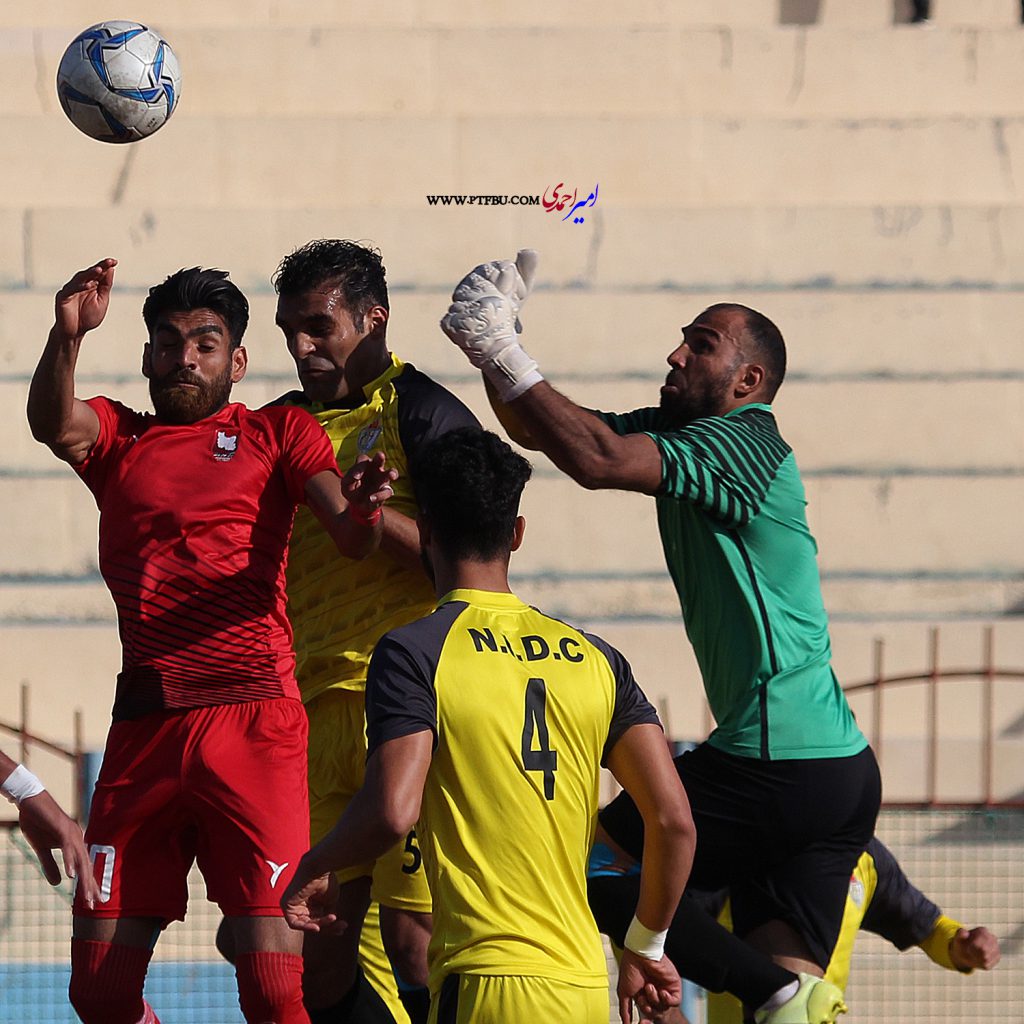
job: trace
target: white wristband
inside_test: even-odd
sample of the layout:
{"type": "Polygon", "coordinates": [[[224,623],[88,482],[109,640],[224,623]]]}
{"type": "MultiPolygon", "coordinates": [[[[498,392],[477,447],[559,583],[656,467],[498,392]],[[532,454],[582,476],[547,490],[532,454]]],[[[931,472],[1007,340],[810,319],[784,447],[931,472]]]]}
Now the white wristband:
{"type": "Polygon", "coordinates": [[[504,402],[512,401],[544,379],[537,369],[537,364],[522,348],[518,343],[513,343],[487,359],[481,364],[481,368],[497,392],[500,399],[504,402]]]}
{"type": "Polygon", "coordinates": [[[46,789],[38,778],[20,763],[0,786],[0,790],[9,801],[19,806],[24,800],[37,795],[46,789]]]}
{"type": "Polygon", "coordinates": [[[664,955],[664,948],[667,935],[667,929],[662,931],[653,931],[645,926],[634,916],[625,937],[624,947],[639,956],[656,961],[660,961],[664,955]]]}

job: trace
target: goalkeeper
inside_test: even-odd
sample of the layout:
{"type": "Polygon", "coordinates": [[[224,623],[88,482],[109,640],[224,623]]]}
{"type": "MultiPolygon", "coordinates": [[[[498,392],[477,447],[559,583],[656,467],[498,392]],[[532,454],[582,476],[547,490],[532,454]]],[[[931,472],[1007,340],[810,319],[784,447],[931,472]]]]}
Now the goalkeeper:
{"type": "MultiPolygon", "coordinates": [[[[764,315],[735,303],[716,304],[698,314],[668,357],[669,371],[657,406],[619,415],[587,411],[550,387],[519,343],[517,317],[535,273],[536,253],[521,251],[516,262],[502,260],[479,266],[458,285],[441,328],[483,373],[495,411],[514,441],[542,452],[584,488],[638,491],[655,497],[662,543],[717,727],[708,741],[675,761],[691,802],[699,836],[691,884],[709,891],[730,887],[737,934],[759,953],[742,972],[743,996],[759,1024],[829,1024],[845,1009],[839,989],[821,979],[838,936],[850,874],[873,832],[881,795],[878,767],[834,674],[813,538],[807,526],[804,491],[792,451],[779,432],[770,406],[785,374],[785,346],[778,328],[764,315]]],[[[600,821],[613,840],[635,858],[642,848],[643,823],[627,795],[603,810],[600,821]]],[[[733,938],[711,921],[711,929],[687,930],[688,952],[677,965],[686,973],[690,957],[720,972],[733,938]]]]}

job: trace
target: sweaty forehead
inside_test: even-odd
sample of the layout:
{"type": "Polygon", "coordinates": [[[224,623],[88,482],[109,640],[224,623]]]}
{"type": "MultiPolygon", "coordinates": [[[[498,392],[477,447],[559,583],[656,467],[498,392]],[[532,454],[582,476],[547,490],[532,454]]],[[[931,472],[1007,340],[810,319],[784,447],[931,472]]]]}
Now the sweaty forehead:
{"type": "Polygon", "coordinates": [[[343,315],[352,318],[352,314],[346,303],[339,285],[328,282],[299,293],[279,296],[277,308],[277,320],[306,319],[321,317],[335,319],[343,315]]]}

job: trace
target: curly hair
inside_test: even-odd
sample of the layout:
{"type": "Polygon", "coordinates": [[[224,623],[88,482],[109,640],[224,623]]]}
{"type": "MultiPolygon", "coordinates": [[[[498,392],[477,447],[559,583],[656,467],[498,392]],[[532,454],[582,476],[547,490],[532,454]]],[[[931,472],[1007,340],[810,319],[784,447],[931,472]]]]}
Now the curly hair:
{"type": "Polygon", "coordinates": [[[148,331],[151,335],[160,317],[166,313],[187,312],[198,309],[209,309],[221,316],[228,328],[232,349],[240,345],[249,321],[249,303],[238,287],[230,279],[227,271],[194,267],[180,270],[170,275],[160,284],[150,288],[141,313],[148,331]]]}
{"type": "Polygon", "coordinates": [[[293,296],[327,283],[338,286],[358,330],[362,330],[362,318],[371,307],[378,305],[390,310],[385,270],[380,251],[351,240],[319,239],[311,241],[284,257],[271,280],[277,294],[293,296]]]}
{"type": "Polygon", "coordinates": [[[448,558],[484,561],[507,555],[511,548],[521,495],[532,472],[531,464],[495,434],[477,427],[463,427],[448,432],[430,442],[417,452],[410,462],[410,476],[421,512],[429,522],[433,536],[448,558]]]}

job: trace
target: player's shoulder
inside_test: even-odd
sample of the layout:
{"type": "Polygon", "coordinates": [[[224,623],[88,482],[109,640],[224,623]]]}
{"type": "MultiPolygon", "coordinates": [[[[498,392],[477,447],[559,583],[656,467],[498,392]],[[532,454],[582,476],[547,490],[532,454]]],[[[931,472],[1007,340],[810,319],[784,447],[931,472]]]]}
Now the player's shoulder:
{"type": "Polygon", "coordinates": [[[410,412],[441,414],[458,417],[466,421],[466,425],[474,425],[478,422],[474,415],[456,395],[444,385],[410,363],[401,363],[399,371],[393,379],[393,386],[401,407],[410,412]]]}
{"type": "Polygon", "coordinates": [[[695,422],[706,430],[715,431],[738,431],[756,435],[779,437],[779,432],[777,422],[772,409],[768,404],[754,403],[736,408],[723,415],[708,417],[695,422]]]}
{"type": "Polygon", "coordinates": [[[432,686],[446,641],[465,606],[465,602],[446,602],[430,614],[386,632],[377,643],[372,654],[368,675],[368,688],[376,687],[381,680],[414,679],[419,683],[432,686]]]}
{"type": "Polygon", "coordinates": [[[236,415],[240,427],[248,436],[260,439],[268,451],[276,451],[280,454],[295,449],[297,445],[304,448],[308,445],[320,440],[323,436],[323,431],[317,421],[307,410],[297,406],[285,405],[270,405],[255,410],[241,406],[236,415]]]}
{"type": "Polygon", "coordinates": [[[617,671],[623,666],[628,669],[628,663],[623,655],[609,642],[599,635],[588,631],[572,623],[549,614],[532,605],[530,610],[540,616],[544,623],[544,632],[561,634],[562,639],[572,639],[582,650],[590,650],[617,671]]]}
{"type": "Polygon", "coordinates": [[[670,447],[674,441],[684,446],[692,446],[717,452],[720,445],[729,443],[731,437],[743,444],[783,454],[790,450],[780,433],[774,414],[770,406],[761,404],[751,404],[738,407],[723,414],[700,417],[683,426],[677,427],[661,432],[666,442],[670,447]]]}
{"type": "Polygon", "coordinates": [[[152,414],[137,410],[117,400],[104,395],[98,395],[85,400],[86,404],[90,406],[97,414],[121,421],[137,420],[141,421],[152,419],[152,414]]]}
{"type": "Polygon", "coordinates": [[[262,409],[268,409],[280,407],[290,407],[294,406],[303,407],[308,407],[309,403],[307,398],[301,390],[291,390],[272,400],[262,407],[262,409]]]}
{"type": "Polygon", "coordinates": [[[467,606],[467,601],[447,601],[425,616],[389,630],[382,638],[380,643],[417,651],[439,651],[452,628],[467,606]]]}
{"type": "Polygon", "coordinates": [[[264,406],[258,409],[249,409],[243,406],[240,416],[248,422],[254,425],[264,424],[271,429],[295,424],[304,425],[310,422],[316,423],[315,419],[307,409],[295,404],[279,404],[275,402],[264,406]]]}

